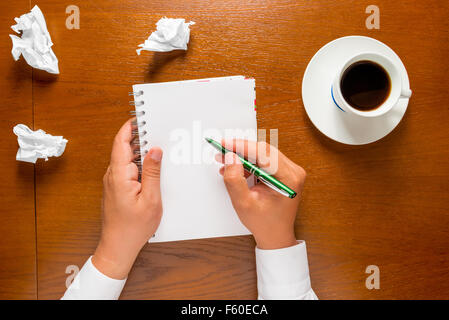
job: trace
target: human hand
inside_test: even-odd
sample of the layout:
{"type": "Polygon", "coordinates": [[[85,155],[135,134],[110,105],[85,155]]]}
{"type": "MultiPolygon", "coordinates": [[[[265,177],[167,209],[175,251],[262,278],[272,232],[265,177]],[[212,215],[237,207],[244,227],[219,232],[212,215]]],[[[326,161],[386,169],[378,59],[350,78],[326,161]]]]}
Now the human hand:
{"type": "Polygon", "coordinates": [[[162,206],[160,188],[160,170],[162,155],[162,150],[157,147],[152,148],[145,157],[141,177],[141,184],[138,180],[138,166],[132,161],[136,158],[131,144],[133,139],[132,130],[136,128],[132,124],[133,119],[129,119],[122,127],[115,137],[112,151],[110,164],[103,178],[103,222],[101,238],[92,260],[96,268],[104,274],[115,279],[125,279],[129,272],[139,252],[156,230],[159,225],[162,214],[162,206]]]}
{"type": "Polygon", "coordinates": [[[220,170],[233,205],[242,223],[252,232],[259,249],[277,249],[292,246],[297,243],[294,231],[294,223],[306,174],[304,169],[294,163],[274,147],[264,142],[258,142],[235,139],[222,141],[222,145],[254,163],[272,175],[297,192],[297,196],[292,199],[284,196],[260,182],[251,188],[248,187],[243,166],[235,153],[227,153],[225,157],[220,154],[216,154],[216,160],[225,164],[220,170]]]}

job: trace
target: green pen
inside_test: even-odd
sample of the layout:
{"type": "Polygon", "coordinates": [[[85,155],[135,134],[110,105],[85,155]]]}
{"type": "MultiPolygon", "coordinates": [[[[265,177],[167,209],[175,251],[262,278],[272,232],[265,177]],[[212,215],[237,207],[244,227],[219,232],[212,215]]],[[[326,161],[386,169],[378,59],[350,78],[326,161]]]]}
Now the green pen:
{"type": "MultiPolygon", "coordinates": [[[[262,169],[258,167],[254,164],[245,159],[238,154],[236,154],[242,163],[245,170],[254,175],[267,186],[285,196],[293,199],[297,194],[296,192],[272,176],[262,169]]],[[[223,154],[233,151],[227,149],[215,140],[209,138],[205,138],[206,141],[212,145],[212,146],[223,154]]]]}

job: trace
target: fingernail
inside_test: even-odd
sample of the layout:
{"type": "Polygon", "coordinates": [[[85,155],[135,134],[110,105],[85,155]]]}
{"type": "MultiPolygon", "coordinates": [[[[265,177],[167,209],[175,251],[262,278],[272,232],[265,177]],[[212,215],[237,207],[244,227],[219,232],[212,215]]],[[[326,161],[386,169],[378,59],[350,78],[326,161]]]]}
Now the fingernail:
{"type": "Polygon", "coordinates": [[[158,148],[154,148],[149,151],[149,155],[152,160],[156,162],[160,162],[162,158],[162,150],[158,148]]]}

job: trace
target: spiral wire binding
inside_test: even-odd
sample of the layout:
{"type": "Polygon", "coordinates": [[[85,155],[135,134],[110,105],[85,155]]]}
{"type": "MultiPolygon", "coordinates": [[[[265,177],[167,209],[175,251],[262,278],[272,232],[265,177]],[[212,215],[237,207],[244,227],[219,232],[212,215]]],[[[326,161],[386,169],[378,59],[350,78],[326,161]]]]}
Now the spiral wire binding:
{"type": "MultiPolygon", "coordinates": [[[[129,105],[135,107],[135,110],[129,111],[130,115],[137,117],[132,123],[133,127],[138,127],[132,129],[133,140],[132,140],[131,144],[133,151],[135,157],[133,161],[137,166],[139,171],[139,175],[138,179],[141,180],[142,166],[142,158],[141,147],[142,147],[148,144],[147,140],[142,139],[148,134],[146,130],[142,131],[139,135],[139,129],[146,125],[146,121],[140,121],[139,117],[146,115],[144,110],[137,110],[145,104],[143,100],[138,101],[136,100],[129,102],[129,105]]],[[[141,90],[137,92],[130,92],[128,96],[133,96],[136,98],[141,96],[145,93],[141,90]]],[[[145,151],[143,155],[144,156],[146,155],[147,151],[145,151]]]]}

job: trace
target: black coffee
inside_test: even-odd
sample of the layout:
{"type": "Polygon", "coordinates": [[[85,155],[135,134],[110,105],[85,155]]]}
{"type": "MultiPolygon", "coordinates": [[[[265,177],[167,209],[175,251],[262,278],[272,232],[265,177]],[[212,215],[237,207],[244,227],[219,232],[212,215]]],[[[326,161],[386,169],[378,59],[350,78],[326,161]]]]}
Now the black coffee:
{"type": "Polygon", "coordinates": [[[342,76],[340,85],[342,94],[347,103],[352,106],[352,107],[361,111],[369,111],[375,109],[384,103],[390,94],[391,84],[390,78],[388,74],[382,66],[372,61],[360,61],[353,64],[346,69],[342,76]]]}

